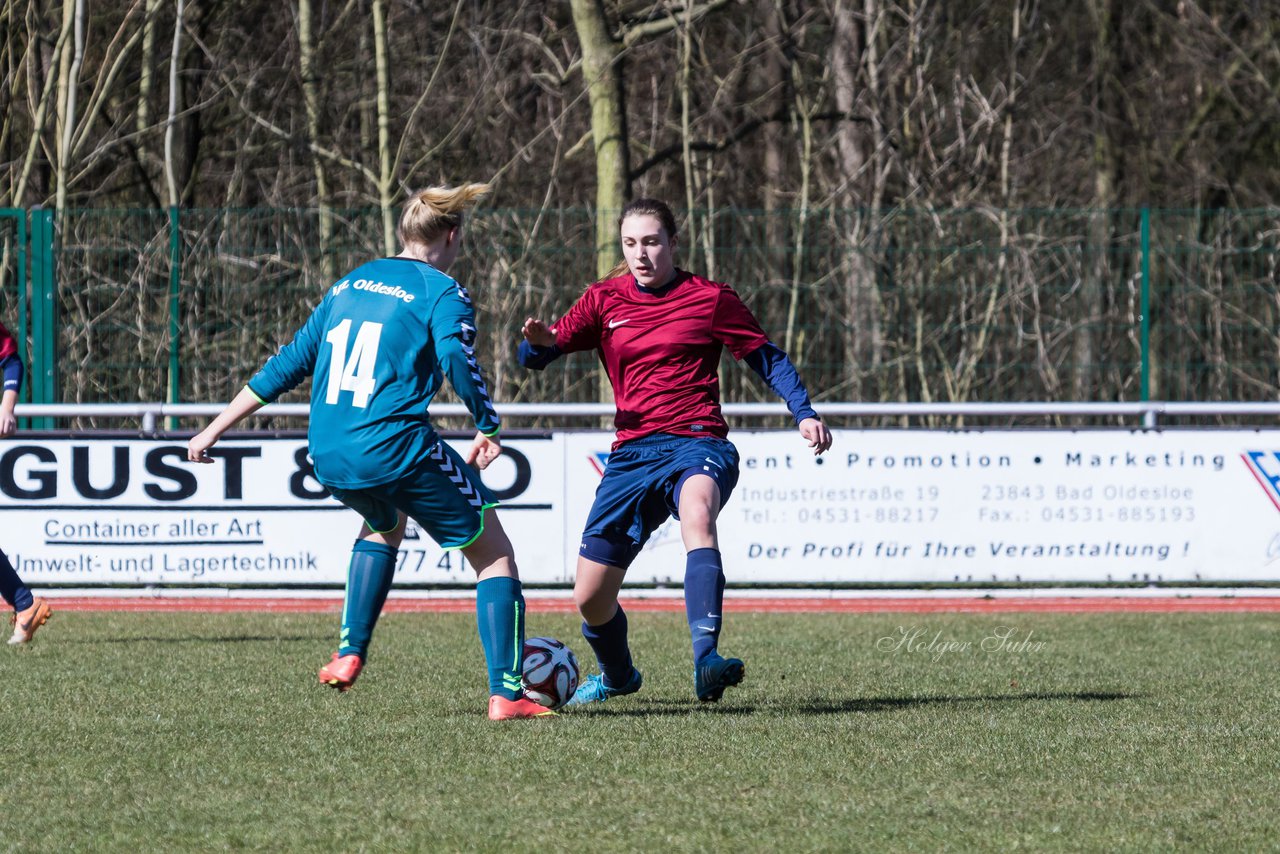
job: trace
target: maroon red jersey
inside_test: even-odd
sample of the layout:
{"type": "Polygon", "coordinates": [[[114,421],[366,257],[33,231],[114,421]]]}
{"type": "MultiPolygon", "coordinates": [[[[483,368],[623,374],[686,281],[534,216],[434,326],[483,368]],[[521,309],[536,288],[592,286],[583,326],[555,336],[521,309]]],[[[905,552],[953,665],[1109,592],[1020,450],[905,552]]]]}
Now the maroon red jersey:
{"type": "Polygon", "coordinates": [[[0,322],[0,362],[17,352],[17,345],[15,340],[4,325],[0,322]]]}
{"type": "Polygon", "coordinates": [[[617,411],[615,448],[624,441],[660,432],[686,436],[727,436],[728,428],[721,412],[718,368],[722,347],[727,347],[735,359],[741,359],[766,343],[769,338],[732,288],[679,270],[674,283],[658,290],[641,289],[630,274],[591,285],[580,299],[554,326],[557,346],[564,352],[597,349],[614,389],[617,411]]]}

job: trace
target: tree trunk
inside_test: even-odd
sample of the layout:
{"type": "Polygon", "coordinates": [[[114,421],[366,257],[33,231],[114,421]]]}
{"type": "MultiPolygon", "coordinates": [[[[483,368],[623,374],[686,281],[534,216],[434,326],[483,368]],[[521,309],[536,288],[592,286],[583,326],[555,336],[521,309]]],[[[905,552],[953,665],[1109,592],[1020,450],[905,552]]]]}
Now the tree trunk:
{"type": "Polygon", "coordinates": [[[395,224],[392,206],[394,190],[394,177],[391,173],[392,156],[390,138],[389,74],[388,61],[386,14],[383,0],[372,0],[372,15],[375,46],[377,125],[377,141],[379,158],[378,187],[379,204],[382,213],[384,252],[392,256],[396,250],[395,224]]]}
{"type": "MultiPolygon", "coordinates": [[[[768,265],[766,278],[780,282],[789,278],[787,266],[789,256],[785,250],[786,232],[779,211],[786,206],[786,196],[782,188],[786,185],[784,143],[784,128],[782,122],[768,121],[762,126],[761,137],[764,177],[761,202],[765,213],[764,228],[768,265]]],[[[791,103],[788,97],[787,70],[783,52],[784,29],[776,0],[757,0],[756,14],[763,20],[766,47],[762,56],[752,67],[753,73],[759,76],[758,88],[765,93],[759,111],[767,116],[786,114],[791,103]]]]}
{"type": "Polygon", "coordinates": [[[147,168],[154,168],[156,160],[154,154],[145,144],[153,122],[151,103],[155,86],[156,21],[162,0],[146,0],[142,29],[142,40],[137,93],[134,111],[134,126],[135,138],[128,144],[134,155],[133,162],[141,185],[145,186],[147,194],[154,200],[153,204],[160,206],[159,195],[155,182],[157,176],[147,168]]]}
{"type": "Polygon", "coordinates": [[[583,57],[582,70],[591,108],[591,123],[596,159],[596,218],[595,241],[598,276],[603,276],[615,265],[619,254],[615,221],[630,196],[629,175],[629,151],[624,108],[621,49],[610,33],[603,9],[597,0],[571,0],[572,14],[583,57]]]}
{"type": "Polygon", "coordinates": [[[153,65],[155,49],[155,20],[161,0],[146,0],[143,28],[142,54],[140,62],[140,74],[138,84],[138,94],[135,113],[135,131],[141,136],[151,124],[150,99],[153,87],[153,65]]]}
{"type": "MultiPolygon", "coordinates": [[[[874,263],[866,253],[865,218],[877,216],[875,211],[865,209],[870,200],[859,194],[858,189],[874,187],[876,171],[867,153],[875,150],[876,139],[867,140],[866,125],[852,120],[858,105],[858,68],[865,65],[863,78],[872,86],[878,78],[875,32],[878,19],[877,0],[864,0],[865,35],[862,40],[847,0],[840,0],[834,7],[831,64],[837,108],[843,117],[839,123],[836,138],[843,190],[840,195],[842,206],[850,209],[845,266],[845,306],[849,331],[846,341],[847,389],[852,400],[865,396],[861,376],[875,373],[883,360],[883,338],[880,300],[877,292],[874,263]],[[859,215],[858,209],[867,210],[865,215],[859,215]]],[[[868,100],[874,105],[879,98],[873,90],[868,100]]]]}
{"type": "Polygon", "coordinates": [[[298,0],[298,23],[300,70],[313,170],[315,176],[319,223],[319,266],[322,277],[326,284],[334,279],[333,259],[330,254],[333,234],[333,214],[327,203],[329,194],[324,159],[315,151],[319,144],[319,98],[316,73],[314,67],[314,51],[311,26],[312,18],[311,0],[298,0]]]}
{"type": "MultiPolygon", "coordinates": [[[[40,86],[40,91],[32,119],[32,128],[16,183],[12,192],[11,201],[12,206],[23,206],[27,188],[36,167],[37,157],[50,112],[50,106],[58,89],[58,75],[56,70],[67,47],[70,31],[64,27],[53,50],[47,70],[48,74],[40,85],[37,76],[40,52],[33,45],[29,50],[28,88],[33,96],[36,85],[40,86]]],[[[59,109],[55,103],[53,113],[59,109]]]]}
{"type": "Polygon", "coordinates": [[[687,212],[685,254],[689,268],[697,268],[696,260],[698,225],[695,212],[695,164],[691,146],[692,139],[690,103],[691,99],[692,31],[690,18],[691,8],[686,6],[684,25],[681,29],[679,92],[680,91],[682,162],[685,186],[685,203],[687,212]]]}
{"type": "Polygon", "coordinates": [[[173,145],[179,108],[178,79],[178,71],[181,53],[181,38],[185,0],[177,0],[177,5],[170,61],[169,80],[169,100],[165,131],[164,154],[166,183],[168,195],[168,206],[173,207],[179,206],[181,201],[176,175],[173,145]]]}
{"type": "Polygon", "coordinates": [[[1078,325],[1074,335],[1073,349],[1072,398],[1078,401],[1097,399],[1099,395],[1096,387],[1097,367],[1100,357],[1096,324],[1102,313],[1103,281],[1110,268],[1107,255],[1110,244],[1110,208],[1115,204],[1117,163],[1111,124],[1118,106],[1113,98],[1117,65],[1115,53],[1113,0],[1091,0],[1090,10],[1095,26],[1094,53],[1093,167],[1094,179],[1093,210],[1089,216],[1081,291],[1079,297],[1078,325]]]}
{"type": "Polygon", "coordinates": [[[70,168],[71,152],[76,116],[79,72],[82,64],[84,52],[84,0],[63,0],[63,30],[72,29],[74,50],[63,52],[59,78],[59,97],[56,146],[57,162],[55,169],[55,208],[59,217],[65,208],[70,168]]]}

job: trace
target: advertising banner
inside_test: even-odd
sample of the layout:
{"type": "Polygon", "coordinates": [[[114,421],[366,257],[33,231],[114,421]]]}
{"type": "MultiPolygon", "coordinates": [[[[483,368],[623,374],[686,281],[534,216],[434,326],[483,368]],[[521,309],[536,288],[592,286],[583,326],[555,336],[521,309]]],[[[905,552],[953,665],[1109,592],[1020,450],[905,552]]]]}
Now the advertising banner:
{"type": "MultiPolygon", "coordinates": [[[[740,454],[740,478],[719,519],[718,533],[729,583],[809,584],[881,584],[1006,582],[1267,581],[1280,580],[1280,432],[1251,430],[969,430],[838,430],[830,453],[815,459],[795,431],[738,431],[730,435],[740,454]]],[[[28,439],[0,443],[0,543],[29,584],[341,585],[360,518],[331,498],[313,478],[303,438],[239,438],[218,443],[214,465],[189,465],[183,441],[104,438],[28,439]]],[[[501,499],[501,523],[513,542],[522,577],[534,585],[571,583],[580,535],[613,440],[610,432],[567,433],[504,440],[504,454],[482,477],[501,499]]],[[[458,553],[444,551],[411,524],[400,554],[398,583],[470,585],[475,578],[458,553]]],[[[670,520],[654,533],[627,575],[629,584],[680,584],[685,557],[678,522],[670,520]]],[[[463,453],[470,438],[449,441],[463,453]]]]}
{"type": "MultiPolygon", "coordinates": [[[[1280,431],[1227,430],[1135,431],[992,430],[988,431],[838,430],[831,451],[816,459],[796,432],[733,432],[730,437],[741,454],[739,483],[717,522],[720,545],[729,581],[773,584],[1202,581],[1261,581],[1280,577],[1280,431]]],[[[566,439],[566,506],[570,518],[585,519],[611,435],[570,434],[566,439]]],[[[630,570],[628,581],[680,582],[685,555],[677,522],[671,521],[656,532],[630,570]]]]}
{"type": "MultiPolygon", "coordinates": [[[[313,477],[305,439],[222,440],[211,452],[214,464],[188,464],[185,441],[79,438],[0,443],[0,543],[28,584],[114,584],[283,585],[344,584],[349,554],[362,522],[359,516],[333,499],[313,477]]],[[[548,583],[565,581],[561,442],[558,437],[506,441],[503,454],[482,476],[503,502],[502,525],[520,545],[520,567],[527,580],[548,583]]],[[[457,551],[444,551],[410,523],[400,553],[396,580],[415,584],[471,584],[475,576],[457,551]]],[[[469,438],[450,442],[464,454],[469,438]]]]}

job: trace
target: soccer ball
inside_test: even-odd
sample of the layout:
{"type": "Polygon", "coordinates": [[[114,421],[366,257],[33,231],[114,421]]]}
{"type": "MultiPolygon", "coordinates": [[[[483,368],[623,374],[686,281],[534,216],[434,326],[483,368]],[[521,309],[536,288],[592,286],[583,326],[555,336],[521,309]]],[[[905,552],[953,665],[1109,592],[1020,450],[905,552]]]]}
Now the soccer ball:
{"type": "Polygon", "coordinates": [[[579,680],[579,669],[577,660],[573,652],[557,639],[545,637],[534,637],[526,640],[523,648],[522,671],[522,687],[526,698],[554,710],[563,707],[576,691],[579,680]]]}

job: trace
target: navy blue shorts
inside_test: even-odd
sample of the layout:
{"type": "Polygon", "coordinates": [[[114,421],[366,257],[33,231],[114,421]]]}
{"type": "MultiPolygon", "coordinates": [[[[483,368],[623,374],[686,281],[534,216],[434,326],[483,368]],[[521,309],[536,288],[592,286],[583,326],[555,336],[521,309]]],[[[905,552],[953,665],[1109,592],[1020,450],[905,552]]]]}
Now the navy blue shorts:
{"type": "Polygon", "coordinates": [[[498,504],[497,498],[454,450],[441,439],[418,464],[397,481],[387,484],[357,489],[331,489],[332,494],[341,502],[361,514],[370,530],[376,533],[385,533],[397,526],[399,510],[412,518],[444,549],[455,549],[469,546],[483,532],[483,511],[498,504]]]}
{"type": "Polygon", "coordinates": [[[739,477],[739,455],[732,442],[714,437],[688,437],[657,434],[629,441],[610,453],[583,533],[582,556],[599,563],[627,568],[651,534],[670,517],[678,518],[679,493],[685,479],[698,473],[713,477],[719,488],[722,508],[728,500],[739,477]]]}

